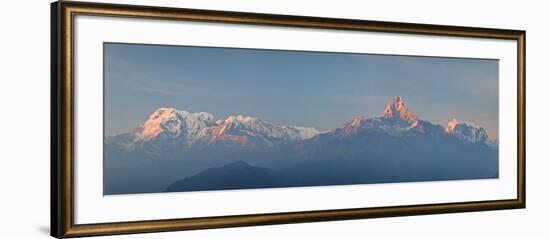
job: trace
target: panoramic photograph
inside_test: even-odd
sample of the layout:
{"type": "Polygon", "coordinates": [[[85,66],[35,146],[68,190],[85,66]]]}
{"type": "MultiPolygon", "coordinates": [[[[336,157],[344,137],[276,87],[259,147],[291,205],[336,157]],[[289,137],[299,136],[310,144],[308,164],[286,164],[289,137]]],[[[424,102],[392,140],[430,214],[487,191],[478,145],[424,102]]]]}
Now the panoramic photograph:
{"type": "Polygon", "coordinates": [[[280,50],[112,43],[104,43],[104,103],[103,195],[111,195],[226,190],[250,190],[295,187],[334,186],[382,183],[405,183],[450,180],[499,179],[498,60],[485,59],[280,50]]]}

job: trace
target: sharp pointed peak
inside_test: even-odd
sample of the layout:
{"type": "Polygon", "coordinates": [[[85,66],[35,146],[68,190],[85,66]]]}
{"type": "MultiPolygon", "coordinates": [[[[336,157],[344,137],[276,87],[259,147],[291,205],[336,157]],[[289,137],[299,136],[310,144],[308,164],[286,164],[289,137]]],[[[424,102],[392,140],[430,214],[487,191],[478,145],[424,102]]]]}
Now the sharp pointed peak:
{"type": "Polygon", "coordinates": [[[459,121],[455,118],[454,117],[448,122],[446,130],[447,133],[455,132],[454,131],[456,127],[459,123],[459,121]]]}
{"type": "Polygon", "coordinates": [[[399,96],[395,96],[387,105],[387,107],[397,108],[406,106],[405,105],[405,103],[403,97],[399,96]]]}
{"type": "Polygon", "coordinates": [[[403,97],[399,96],[395,96],[392,100],[391,102],[397,104],[404,104],[403,97]]]}
{"type": "Polygon", "coordinates": [[[405,105],[404,99],[400,96],[396,96],[388,103],[384,111],[383,116],[385,118],[398,118],[406,121],[412,123],[416,122],[418,119],[415,113],[409,110],[405,105]]]}

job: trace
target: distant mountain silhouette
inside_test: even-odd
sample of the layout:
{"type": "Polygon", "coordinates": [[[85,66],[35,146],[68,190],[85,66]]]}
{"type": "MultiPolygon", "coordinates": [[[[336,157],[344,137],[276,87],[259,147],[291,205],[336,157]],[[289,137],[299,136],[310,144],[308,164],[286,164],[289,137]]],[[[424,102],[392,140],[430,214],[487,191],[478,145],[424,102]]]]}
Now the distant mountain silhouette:
{"type": "Polygon", "coordinates": [[[454,157],[440,157],[436,155],[430,157],[422,158],[417,155],[410,155],[406,159],[395,157],[395,154],[366,157],[357,156],[339,158],[323,157],[319,159],[300,163],[291,167],[275,170],[253,166],[241,161],[236,162],[220,167],[211,168],[195,175],[177,181],[169,186],[165,191],[172,192],[219,190],[266,188],[310,186],[346,185],[357,184],[407,182],[453,180],[462,179],[498,178],[496,155],[486,152],[487,162],[477,162],[477,158],[466,161],[462,154],[454,157]],[[472,168],[471,165],[478,165],[472,168]]]}
{"type": "Polygon", "coordinates": [[[242,189],[261,188],[267,188],[284,186],[285,185],[276,178],[271,170],[263,168],[250,166],[250,165],[242,161],[238,161],[221,167],[210,168],[196,175],[178,181],[170,185],[165,191],[172,192],[206,190],[242,189]]]}

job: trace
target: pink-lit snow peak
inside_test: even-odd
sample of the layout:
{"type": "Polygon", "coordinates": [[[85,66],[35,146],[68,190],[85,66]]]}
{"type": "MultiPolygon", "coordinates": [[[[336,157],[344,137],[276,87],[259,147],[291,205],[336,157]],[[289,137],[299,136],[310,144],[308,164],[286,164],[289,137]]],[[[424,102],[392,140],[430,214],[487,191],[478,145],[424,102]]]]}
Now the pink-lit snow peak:
{"type": "Polygon", "coordinates": [[[398,118],[405,121],[409,123],[414,123],[419,120],[418,119],[415,113],[411,111],[406,107],[402,97],[398,96],[397,96],[388,104],[387,104],[386,108],[383,114],[383,117],[388,118],[398,118]]]}
{"type": "Polygon", "coordinates": [[[142,129],[138,137],[143,140],[148,140],[156,138],[163,130],[161,126],[162,123],[168,120],[172,120],[176,119],[176,110],[172,108],[158,108],[154,113],[150,115],[147,121],[143,123],[141,127],[142,129]]]}
{"type": "Polygon", "coordinates": [[[459,123],[457,119],[455,118],[452,119],[452,120],[448,122],[446,130],[447,133],[451,133],[454,132],[457,125],[459,123]]]}

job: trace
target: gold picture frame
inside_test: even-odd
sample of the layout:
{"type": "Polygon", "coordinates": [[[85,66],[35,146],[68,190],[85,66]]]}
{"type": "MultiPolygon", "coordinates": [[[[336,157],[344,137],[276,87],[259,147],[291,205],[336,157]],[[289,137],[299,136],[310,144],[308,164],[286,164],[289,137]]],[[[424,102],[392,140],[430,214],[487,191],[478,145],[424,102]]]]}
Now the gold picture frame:
{"type": "Polygon", "coordinates": [[[51,143],[51,235],[57,238],[168,231],[293,223],[416,215],[506,209],[525,208],[526,191],[525,186],[525,81],[526,69],[525,62],[526,32],[519,30],[510,30],[388,22],[264,14],[139,6],[60,1],[51,4],[51,56],[52,108],[51,143]],[[165,20],[219,22],[224,23],[310,28],[414,34],[438,36],[452,36],[491,39],[504,39],[517,41],[517,198],[509,200],[503,200],[431,204],[368,208],[353,208],[330,210],[275,213],[197,218],[183,218],[160,220],[89,224],[74,224],[74,180],[73,176],[74,124],[73,58],[74,34],[74,19],[75,15],[86,15],[165,20]]]}

